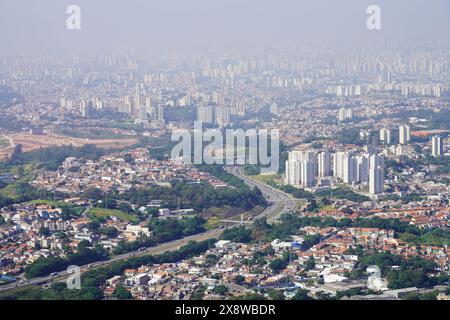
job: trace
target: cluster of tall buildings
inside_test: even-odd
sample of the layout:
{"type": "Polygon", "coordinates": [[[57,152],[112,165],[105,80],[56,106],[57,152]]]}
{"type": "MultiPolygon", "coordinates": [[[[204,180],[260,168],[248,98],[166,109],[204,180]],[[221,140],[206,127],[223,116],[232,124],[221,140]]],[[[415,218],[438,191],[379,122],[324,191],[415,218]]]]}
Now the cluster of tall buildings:
{"type": "Polygon", "coordinates": [[[90,99],[83,99],[79,102],[77,110],[74,100],[68,99],[63,96],[60,100],[60,105],[61,111],[78,112],[81,116],[86,117],[94,110],[100,110],[104,108],[104,101],[97,97],[90,99]]]}
{"type": "Polygon", "coordinates": [[[335,95],[339,97],[346,96],[361,96],[365,94],[367,90],[365,86],[358,84],[354,85],[340,85],[333,87],[331,87],[327,88],[326,93],[335,95]]]}
{"type": "MultiPolygon", "coordinates": [[[[407,144],[412,141],[411,140],[411,130],[410,126],[406,125],[401,125],[399,126],[398,135],[398,140],[399,144],[403,145],[407,144]]],[[[387,145],[391,144],[392,142],[392,129],[382,128],[379,132],[379,139],[380,143],[387,145]]]]}
{"type": "Polygon", "coordinates": [[[246,107],[244,102],[239,100],[238,100],[236,101],[235,102],[236,115],[238,116],[245,116],[246,112],[246,107]]]}
{"type": "Polygon", "coordinates": [[[377,78],[377,83],[381,84],[386,83],[391,83],[392,81],[392,76],[390,68],[388,66],[384,66],[382,70],[380,72],[377,78]]]}
{"type": "MultiPolygon", "coordinates": [[[[410,126],[406,125],[399,125],[399,146],[395,147],[396,146],[391,146],[393,152],[392,153],[397,155],[401,155],[401,145],[405,145],[411,142],[411,130],[410,126]],[[394,149],[396,148],[400,148],[400,150],[394,149]]],[[[431,152],[434,157],[438,157],[444,155],[443,144],[443,138],[439,136],[433,136],[431,140],[431,152]]],[[[387,145],[391,144],[392,140],[391,138],[392,134],[391,129],[381,128],[379,134],[380,142],[387,145]]]]}
{"type": "MultiPolygon", "coordinates": [[[[432,137],[431,142],[431,152],[434,157],[438,157],[444,155],[443,141],[442,137],[436,135],[432,137]]],[[[397,147],[401,148],[400,144],[401,146],[407,144],[411,142],[411,130],[410,126],[406,125],[399,125],[399,145],[397,147]]],[[[380,142],[387,145],[392,143],[391,137],[392,133],[390,129],[382,128],[379,133],[380,133],[380,142]]],[[[399,153],[395,148],[393,154],[400,155],[401,153],[401,149],[399,153]]],[[[396,146],[390,146],[394,148],[396,146]]]]}
{"type": "Polygon", "coordinates": [[[352,119],[353,117],[353,113],[352,109],[348,108],[340,108],[339,113],[339,120],[340,122],[344,121],[348,119],[352,119]]]}
{"type": "Polygon", "coordinates": [[[223,95],[213,92],[209,98],[209,104],[201,104],[197,106],[197,121],[207,124],[215,124],[221,127],[225,127],[229,126],[232,122],[231,116],[242,117],[246,115],[247,107],[245,102],[241,100],[237,99],[233,101],[226,102],[223,95]]]}
{"type": "Polygon", "coordinates": [[[432,139],[432,155],[435,157],[439,157],[443,155],[444,154],[443,145],[443,138],[439,136],[433,136],[432,139]]]}
{"type": "Polygon", "coordinates": [[[380,143],[387,144],[391,144],[391,130],[389,129],[384,128],[380,130],[380,143]]]}
{"type": "Polygon", "coordinates": [[[406,125],[403,125],[399,126],[399,143],[402,144],[406,144],[410,142],[411,140],[411,131],[410,126],[406,125]]]}
{"type": "Polygon", "coordinates": [[[145,104],[142,100],[141,87],[141,83],[136,84],[134,99],[134,101],[130,95],[124,96],[124,104],[122,108],[121,112],[127,113],[133,115],[135,118],[137,123],[148,124],[149,122],[156,123],[164,124],[164,110],[162,106],[152,106],[152,100],[150,95],[145,97],[145,104]]]}
{"type": "Polygon", "coordinates": [[[203,123],[212,124],[216,124],[220,127],[225,127],[231,124],[231,115],[233,111],[231,107],[218,106],[214,106],[208,105],[210,106],[197,106],[197,120],[203,123]]]}
{"type": "Polygon", "coordinates": [[[401,94],[406,98],[417,96],[426,96],[441,97],[449,89],[441,84],[430,84],[410,83],[402,83],[401,86],[401,94]]]}
{"type": "Polygon", "coordinates": [[[316,177],[319,178],[333,177],[347,184],[360,183],[369,183],[369,192],[374,195],[383,192],[384,180],[384,159],[382,155],[366,153],[354,155],[350,152],[339,151],[333,154],[328,151],[323,151],[317,154],[314,152],[294,150],[290,152],[286,163],[285,182],[290,185],[305,187],[313,187],[316,183],[316,177]]]}
{"type": "Polygon", "coordinates": [[[307,187],[311,187],[315,185],[315,179],[318,170],[316,153],[311,152],[293,151],[289,153],[288,159],[286,162],[286,169],[285,182],[290,185],[307,187]]]}

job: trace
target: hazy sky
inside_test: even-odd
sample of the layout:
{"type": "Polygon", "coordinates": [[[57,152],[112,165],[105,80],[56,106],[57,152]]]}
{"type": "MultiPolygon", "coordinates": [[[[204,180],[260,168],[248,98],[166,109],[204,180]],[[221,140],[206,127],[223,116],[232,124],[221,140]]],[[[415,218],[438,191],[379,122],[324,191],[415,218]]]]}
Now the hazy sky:
{"type": "Polygon", "coordinates": [[[387,39],[392,41],[419,42],[430,40],[450,40],[450,0],[243,0],[40,0],[0,0],[0,34],[1,44],[0,51],[31,50],[44,52],[61,48],[78,51],[96,50],[157,48],[163,46],[177,47],[197,45],[236,45],[243,44],[255,46],[300,44],[311,42],[326,44],[332,41],[337,42],[371,41],[377,39],[387,39]],[[376,4],[381,7],[382,31],[369,31],[366,27],[366,9],[369,4],[376,4]],[[82,30],[71,31],[66,28],[66,8],[71,4],[79,5],[81,9],[82,30]]]}

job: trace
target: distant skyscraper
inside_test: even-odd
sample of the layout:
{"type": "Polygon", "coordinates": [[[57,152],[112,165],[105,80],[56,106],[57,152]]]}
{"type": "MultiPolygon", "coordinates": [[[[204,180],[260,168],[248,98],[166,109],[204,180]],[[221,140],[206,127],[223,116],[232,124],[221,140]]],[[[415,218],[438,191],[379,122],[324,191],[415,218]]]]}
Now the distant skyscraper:
{"type": "Polygon", "coordinates": [[[220,127],[224,127],[228,126],[231,122],[230,118],[231,112],[230,108],[228,107],[219,106],[215,108],[216,122],[220,127]]]}
{"type": "Polygon", "coordinates": [[[291,161],[301,161],[303,156],[303,152],[298,150],[292,150],[294,151],[290,151],[288,155],[288,160],[291,161]]]}
{"type": "Polygon", "coordinates": [[[356,181],[356,159],[351,156],[347,154],[343,159],[343,178],[342,178],[344,183],[351,183],[355,181],[356,181]]]}
{"type": "Polygon", "coordinates": [[[315,177],[314,170],[315,172],[314,162],[309,160],[304,160],[301,164],[301,185],[305,187],[310,187],[314,186],[315,181],[315,177]]]}
{"type": "Polygon", "coordinates": [[[322,178],[331,175],[331,156],[330,152],[326,151],[322,152],[318,155],[318,176],[322,178]]]}
{"type": "Polygon", "coordinates": [[[344,165],[344,159],[347,155],[346,152],[339,151],[335,153],[333,157],[333,176],[337,178],[343,179],[344,165]]]}
{"type": "Polygon", "coordinates": [[[402,144],[406,144],[410,142],[411,141],[411,137],[410,128],[408,125],[401,125],[399,128],[399,143],[402,144]]]}
{"type": "Polygon", "coordinates": [[[340,122],[341,122],[347,119],[352,119],[353,117],[353,113],[352,109],[348,108],[340,108],[339,113],[339,117],[338,117],[340,122]]]}
{"type": "Polygon", "coordinates": [[[384,144],[390,144],[391,142],[391,130],[383,128],[383,129],[380,130],[380,142],[384,144]]]}
{"type": "Polygon", "coordinates": [[[141,92],[140,90],[141,84],[139,83],[136,84],[135,97],[135,107],[139,112],[141,108],[141,92]]]}
{"type": "Polygon", "coordinates": [[[151,97],[152,96],[146,96],[145,102],[146,112],[149,114],[153,113],[152,112],[151,97]]]}
{"type": "Polygon", "coordinates": [[[382,156],[378,154],[372,154],[374,155],[370,155],[369,160],[369,167],[380,167],[383,171],[384,169],[384,160],[383,156],[382,156]]]}
{"type": "Polygon", "coordinates": [[[275,102],[271,104],[270,107],[270,113],[274,115],[278,115],[278,107],[277,102],[276,104],[275,102]]]}
{"type": "Polygon", "coordinates": [[[375,195],[383,192],[384,176],[384,158],[380,155],[371,155],[369,159],[369,190],[370,194],[375,195]]]}
{"type": "Polygon", "coordinates": [[[145,106],[143,105],[142,104],[139,108],[139,120],[142,122],[144,122],[148,120],[147,117],[147,111],[145,106]]]}
{"type": "Polygon", "coordinates": [[[219,98],[220,100],[219,93],[217,92],[213,92],[210,97],[211,104],[212,103],[216,105],[219,104],[219,98]]]}
{"type": "Polygon", "coordinates": [[[131,114],[130,113],[132,112],[132,104],[130,95],[126,95],[125,97],[124,95],[124,104],[122,110],[122,112],[131,114]]]}
{"type": "Polygon", "coordinates": [[[98,98],[95,101],[95,108],[98,110],[100,110],[104,108],[104,101],[102,99],[98,98]]]}
{"type": "Polygon", "coordinates": [[[157,119],[156,119],[159,123],[164,124],[165,120],[164,115],[164,107],[162,106],[158,106],[157,109],[157,119]]]}
{"type": "Polygon", "coordinates": [[[353,119],[353,110],[349,108],[347,110],[347,118],[349,119],[353,119]]]}
{"type": "Polygon", "coordinates": [[[340,108],[339,113],[339,121],[344,121],[346,118],[346,109],[344,108],[340,108]]]}
{"type": "Polygon", "coordinates": [[[73,100],[67,100],[66,103],[66,109],[69,110],[69,111],[73,109],[73,100]]]}
{"type": "Polygon", "coordinates": [[[376,167],[370,167],[369,172],[369,190],[370,194],[374,195],[379,194],[383,192],[383,184],[384,180],[383,176],[383,172],[380,166],[376,167]]]}
{"type": "Polygon", "coordinates": [[[243,101],[236,101],[236,106],[235,104],[236,110],[236,115],[241,116],[245,116],[246,112],[246,110],[245,105],[243,101]]]}
{"type": "Polygon", "coordinates": [[[391,83],[391,72],[389,67],[385,66],[381,72],[378,78],[378,82],[381,83],[391,83]]]}
{"type": "Polygon", "coordinates": [[[443,155],[443,138],[439,136],[433,136],[432,139],[432,155],[435,157],[439,157],[443,155]]]}
{"type": "Polygon", "coordinates": [[[86,117],[88,116],[89,112],[89,101],[82,100],[80,104],[80,110],[81,116],[86,117]]]}
{"type": "Polygon", "coordinates": [[[369,169],[369,160],[368,155],[361,155],[356,157],[356,164],[357,168],[356,171],[357,175],[356,180],[359,182],[366,182],[368,181],[369,169]]]}
{"type": "Polygon", "coordinates": [[[290,185],[299,186],[301,182],[301,167],[300,169],[301,162],[299,161],[289,160],[287,161],[286,162],[286,167],[285,182],[290,185]]]}
{"type": "Polygon", "coordinates": [[[204,123],[213,123],[214,121],[214,108],[211,106],[201,106],[197,107],[197,120],[204,123]]]}
{"type": "Polygon", "coordinates": [[[335,154],[333,158],[333,173],[334,177],[342,179],[346,183],[351,183],[356,180],[356,161],[354,157],[350,154],[348,152],[344,152],[340,151],[335,154]]]}
{"type": "Polygon", "coordinates": [[[66,99],[64,98],[60,98],[60,108],[62,109],[66,108],[66,99]]]}
{"type": "Polygon", "coordinates": [[[289,152],[288,161],[286,163],[285,182],[290,185],[299,186],[310,187],[315,184],[316,166],[316,155],[312,152],[305,152],[297,150],[289,152]]]}

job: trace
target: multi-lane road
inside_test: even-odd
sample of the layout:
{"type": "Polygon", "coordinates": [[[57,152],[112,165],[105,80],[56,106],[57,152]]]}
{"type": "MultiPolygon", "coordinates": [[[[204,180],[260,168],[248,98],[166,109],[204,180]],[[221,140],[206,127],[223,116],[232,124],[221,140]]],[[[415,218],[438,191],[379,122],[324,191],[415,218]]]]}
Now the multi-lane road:
{"type": "Polygon", "coordinates": [[[280,190],[246,176],[242,173],[243,167],[234,166],[232,167],[226,167],[227,171],[232,174],[244,181],[248,186],[252,187],[256,187],[261,190],[265,198],[270,205],[258,215],[254,218],[257,219],[265,217],[268,223],[272,223],[276,221],[281,214],[295,210],[296,200],[288,194],[280,190]]]}
{"type": "MultiPolygon", "coordinates": [[[[295,206],[295,201],[287,194],[277,189],[245,176],[242,172],[242,167],[235,166],[226,168],[228,172],[243,180],[249,187],[256,187],[260,189],[269,204],[262,212],[254,218],[257,219],[265,217],[269,223],[274,223],[282,213],[288,212],[293,210],[295,206]]],[[[169,251],[174,251],[185,244],[190,241],[203,241],[209,239],[216,238],[225,230],[221,228],[216,228],[203,233],[189,236],[182,239],[164,243],[154,247],[147,248],[141,251],[135,251],[111,257],[109,260],[96,262],[89,264],[80,267],[81,272],[85,272],[94,268],[108,265],[114,262],[142,255],[159,254],[169,251]]],[[[30,285],[41,285],[57,281],[64,281],[69,275],[66,271],[62,271],[52,275],[25,280],[21,280],[7,285],[0,286],[0,291],[30,285]]]]}

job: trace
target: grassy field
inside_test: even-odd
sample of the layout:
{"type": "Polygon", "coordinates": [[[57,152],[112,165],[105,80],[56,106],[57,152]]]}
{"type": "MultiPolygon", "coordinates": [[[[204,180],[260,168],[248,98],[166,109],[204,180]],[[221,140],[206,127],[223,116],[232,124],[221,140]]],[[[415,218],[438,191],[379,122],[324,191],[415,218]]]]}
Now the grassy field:
{"type": "Polygon", "coordinates": [[[222,224],[220,221],[221,220],[217,217],[213,217],[209,219],[208,219],[204,226],[208,230],[216,228],[222,224]]]}
{"type": "Polygon", "coordinates": [[[109,216],[114,216],[124,221],[133,222],[138,222],[138,219],[134,216],[119,210],[114,209],[94,208],[90,208],[88,212],[89,212],[88,215],[92,215],[96,217],[101,217],[105,218],[109,216]]]}

